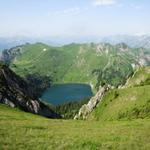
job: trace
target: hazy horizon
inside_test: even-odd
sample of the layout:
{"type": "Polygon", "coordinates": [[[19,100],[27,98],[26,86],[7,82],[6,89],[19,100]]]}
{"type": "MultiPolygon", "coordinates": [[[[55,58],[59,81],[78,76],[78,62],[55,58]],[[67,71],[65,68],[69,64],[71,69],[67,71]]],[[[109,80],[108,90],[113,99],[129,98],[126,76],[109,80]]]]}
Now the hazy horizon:
{"type": "Polygon", "coordinates": [[[137,35],[150,34],[150,22],[149,18],[150,10],[150,1],[146,0],[112,0],[64,0],[59,1],[59,0],[52,1],[48,0],[43,1],[39,0],[28,0],[24,1],[16,0],[7,0],[3,1],[0,1],[0,16],[1,20],[0,29],[0,37],[26,36],[29,37],[70,37],[74,38],[91,37],[107,36],[112,35],[119,35],[117,34],[125,35],[137,35]]]}

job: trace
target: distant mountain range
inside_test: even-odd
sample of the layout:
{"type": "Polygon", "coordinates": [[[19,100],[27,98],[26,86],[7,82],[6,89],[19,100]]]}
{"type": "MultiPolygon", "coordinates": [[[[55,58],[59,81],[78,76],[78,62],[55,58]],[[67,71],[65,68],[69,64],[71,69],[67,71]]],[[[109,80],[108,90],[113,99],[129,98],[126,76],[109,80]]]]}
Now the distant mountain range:
{"type": "Polygon", "coordinates": [[[103,42],[104,42],[112,44],[125,43],[131,47],[139,47],[137,48],[141,47],[149,49],[150,47],[150,36],[147,35],[137,36],[121,35],[114,35],[116,36],[112,36],[101,38],[100,41],[103,42]]]}
{"type": "Polygon", "coordinates": [[[36,38],[28,37],[21,36],[17,36],[15,37],[0,37],[0,51],[6,49],[7,49],[20,45],[28,43],[35,43],[41,41],[39,42],[43,42],[51,45],[59,45],[59,44],[52,41],[51,42],[51,38],[46,38],[48,37],[44,38],[40,38],[34,37],[36,38]]]}
{"type": "Polygon", "coordinates": [[[102,42],[107,43],[109,43],[113,45],[120,43],[126,43],[128,46],[133,47],[139,47],[150,48],[150,36],[148,35],[137,36],[125,35],[113,35],[115,36],[99,37],[93,37],[95,36],[87,37],[79,37],[81,38],[75,37],[28,37],[24,36],[8,37],[0,37],[0,51],[4,49],[7,49],[15,46],[20,45],[27,43],[32,43],[41,42],[49,45],[56,46],[60,46],[72,43],[92,43],[90,42],[98,43],[102,42]]]}

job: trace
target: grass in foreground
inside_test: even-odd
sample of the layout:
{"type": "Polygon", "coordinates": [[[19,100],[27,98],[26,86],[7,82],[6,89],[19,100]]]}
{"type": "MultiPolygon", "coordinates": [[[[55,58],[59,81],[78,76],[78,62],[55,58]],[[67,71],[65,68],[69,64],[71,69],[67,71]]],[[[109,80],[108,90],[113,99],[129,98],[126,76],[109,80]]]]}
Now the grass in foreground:
{"type": "Polygon", "coordinates": [[[43,149],[41,150],[47,149],[60,150],[69,149],[81,150],[79,149],[85,150],[83,149],[89,150],[104,149],[102,150],[109,149],[125,149],[130,150],[139,149],[146,150],[150,149],[150,120],[142,119],[144,120],[124,121],[110,121],[106,122],[92,121],[85,121],[63,120],[54,120],[48,119],[38,116],[23,112],[17,109],[13,109],[2,105],[0,105],[0,149],[8,149],[13,150],[24,149],[28,150],[37,149],[35,150],[43,149]]]}
{"type": "Polygon", "coordinates": [[[109,121],[105,122],[95,121],[85,121],[63,120],[53,120],[34,115],[28,113],[22,112],[17,109],[13,109],[0,104],[0,149],[8,150],[6,149],[15,150],[23,149],[30,150],[34,149],[39,150],[45,150],[49,149],[56,150],[72,149],[79,150],[77,149],[93,150],[100,149],[104,150],[107,149],[111,149],[118,150],[116,149],[133,150],[150,150],[150,120],[146,119],[140,119],[132,121],[109,121]]]}

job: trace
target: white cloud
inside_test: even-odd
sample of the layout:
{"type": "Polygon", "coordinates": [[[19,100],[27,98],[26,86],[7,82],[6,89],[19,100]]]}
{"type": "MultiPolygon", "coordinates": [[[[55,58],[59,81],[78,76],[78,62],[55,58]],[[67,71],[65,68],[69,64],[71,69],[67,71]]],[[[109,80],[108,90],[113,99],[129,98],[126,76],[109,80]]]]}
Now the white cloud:
{"type": "Polygon", "coordinates": [[[93,0],[93,5],[96,6],[102,6],[113,5],[117,3],[117,0],[93,0]]]}
{"type": "Polygon", "coordinates": [[[77,7],[72,7],[74,8],[70,8],[62,10],[51,12],[48,13],[48,16],[71,16],[80,14],[81,10],[81,9],[77,7]]]}

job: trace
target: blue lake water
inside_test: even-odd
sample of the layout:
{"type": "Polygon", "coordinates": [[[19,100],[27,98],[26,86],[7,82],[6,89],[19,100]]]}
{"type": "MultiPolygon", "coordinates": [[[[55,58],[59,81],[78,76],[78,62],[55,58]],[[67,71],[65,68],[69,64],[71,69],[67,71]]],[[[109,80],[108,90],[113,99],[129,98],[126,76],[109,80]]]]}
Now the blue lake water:
{"type": "Polygon", "coordinates": [[[42,100],[50,103],[55,105],[60,104],[67,102],[74,101],[78,101],[84,98],[90,97],[93,96],[93,95],[90,85],[86,84],[81,84],[71,83],[69,84],[58,84],[54,85],[46,90],[45,91],[42,96],[41,98],[42,100]]]}

